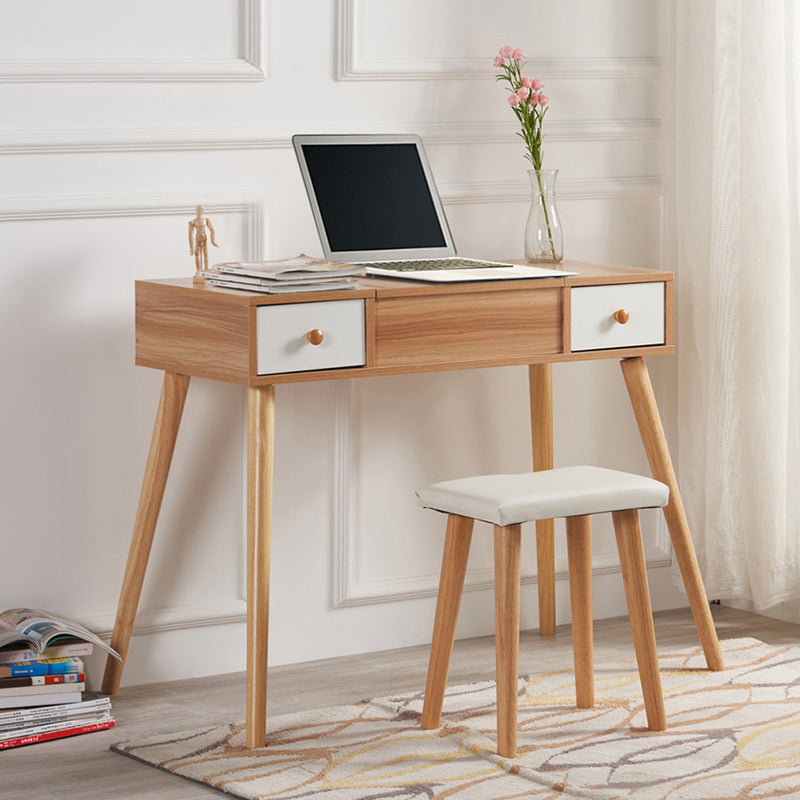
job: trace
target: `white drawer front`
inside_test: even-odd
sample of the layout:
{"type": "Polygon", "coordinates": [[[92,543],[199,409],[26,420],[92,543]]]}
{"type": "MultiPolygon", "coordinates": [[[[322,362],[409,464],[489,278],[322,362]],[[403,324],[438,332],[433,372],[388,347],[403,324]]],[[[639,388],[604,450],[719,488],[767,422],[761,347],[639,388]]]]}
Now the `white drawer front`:
{"type": "Polygon", "coordinates": [[[665,284],[660,282],[573,287],[571,291],[571,351],[621,348],[637,346],[663,344],[665,340],[665,284]],[[615,313],[623,309],[630,316],[624,324],[614,318],[615,313]]]}
{"type": "Polygon", "coordinates": [[[310,302],[278,305],[260,306],[257,311],[257,371],[259,375],[358,366],[365,364],[365,313],[363,299],[310,302]],[[322,339],[317,345],[308,339],[311,331],[322,333],[322,339]]]}

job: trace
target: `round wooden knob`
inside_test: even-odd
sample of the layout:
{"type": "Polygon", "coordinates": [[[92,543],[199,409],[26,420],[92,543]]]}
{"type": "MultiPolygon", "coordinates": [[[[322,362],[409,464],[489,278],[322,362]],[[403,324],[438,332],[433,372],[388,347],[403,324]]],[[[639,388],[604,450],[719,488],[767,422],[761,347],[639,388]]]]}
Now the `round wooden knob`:
{"type": "Polygon", "coordinates": [[[307,340],[313,345],[318,345],[322,343],[324,336],[322,331],[316,328],[309,331],[306,335],[307,340]]]}
{"type": "Polygon", "coordinates": [[[620,324],[626,324],[630,318],[630,314],[625,308],[621,308],[614,312],[613,316],[614,320],[620,324]]]}

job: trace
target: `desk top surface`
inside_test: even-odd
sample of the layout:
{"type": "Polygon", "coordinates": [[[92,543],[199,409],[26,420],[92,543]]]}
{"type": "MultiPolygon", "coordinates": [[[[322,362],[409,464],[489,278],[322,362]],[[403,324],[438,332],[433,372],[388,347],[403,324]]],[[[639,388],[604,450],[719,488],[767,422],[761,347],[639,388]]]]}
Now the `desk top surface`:
{"type": "MultiPolygon", "coordinates": [[[[360,278],[356,288],[339,291],[313,292],[273,295],[212,286],[206,282],[194,282],[193,277],[185,277],[147,280],[146,283],[161,284],[179,290],[189,290],[193,292],[207,292],[236,305],[260,305],[367,297],[380,297],[384,298],[420,295],[433,295],[500,292],[515,289],[545,288],[556,286],[573,286],[640,282],[649,281],[672,281],[673,272],[638,267],[607,265],[565,259],[560,266],[567,272],[579,273],[562,277],[466,282],[436,283],[398,278],[370,276],[360,278]]],[[[507,263],[528,264],[524,260],[512,259],[507,263]]]]}

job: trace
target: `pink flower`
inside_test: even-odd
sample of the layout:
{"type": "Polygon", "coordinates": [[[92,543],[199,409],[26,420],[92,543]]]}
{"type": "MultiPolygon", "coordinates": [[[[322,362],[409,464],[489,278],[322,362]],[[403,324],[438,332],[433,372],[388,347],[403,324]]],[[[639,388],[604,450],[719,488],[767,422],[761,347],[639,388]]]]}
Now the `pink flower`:
{"type": "Polygon", "coordinates": [[[525,55],[522,50],[507,45],[500,48],[494,59],[494,66],[499,69],[496,79],[505,83],[508,91],[506,99],[521,126],[521,130],[517,134],[522,136],[526,146],[525,158],[537,169],[541,169],[542,159],[542,133],[543,121],[548,109],[549,97],[543,92],[544,86],[541,80],[522,76],[525,55]]]}

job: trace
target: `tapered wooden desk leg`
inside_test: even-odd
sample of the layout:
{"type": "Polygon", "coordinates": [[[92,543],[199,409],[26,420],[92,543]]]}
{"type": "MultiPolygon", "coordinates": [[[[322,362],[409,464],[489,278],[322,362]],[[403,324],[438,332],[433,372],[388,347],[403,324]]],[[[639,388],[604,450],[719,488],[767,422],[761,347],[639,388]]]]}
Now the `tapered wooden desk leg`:
{"type": "Polygon", "coordinates": [[[447,525],[428,671],[421,723],[422,729],[431,729],[439,726],[455,633],[471,542],[474,519],[449,514],[447,525]]]}
{"type": "Polygon", "coordinates": [[[119,689],[144,579],[145,573],[163,497],[190,380],[188,375],[165,372],[138,507],[110,645],[122,656],[122,663],[111,657],[107,658],[102,687],[103,693],[116,694],[119,689]]]}
{"type": "MultiPolygon", "coordinates": [[[[533,465],[534,470],[552,469],[554,458],[553,429],[552,367],[550,363],[529,365],[529,391],[532,439],[533,465]]],[[[555,569],[554,520],[536,521],[537,579],[538,583],[539,617],[539,631],[541,635],[554,635],[556,626],[555,593],[555,569]]]]}
{"type": "Polygon", "coordinates": [[[248,460],[247,483],[248,516],[247,577],[247,676],[246,707],[246,746],[250,748],[263,747],[266,741],[266,716],[270,554],[275,415],[275,387],[269,386],[248,387],[248,460]]]}
{"type": "Polygon", "coordinates": [[[621,365],[640,433],[653,477],[669,486],[670,491],[669,502],[663,510],[686,591],[708,667],[712,670],[724,670],[724,662],[702,579],[681,497],[648,371],[643,356],[622,360],[621,365]]]}
{"type": "Polygon", "coordinates": [[[517,690],[519,654],[521,525],[514,524],[507,526],[494,526],[495,609],[496,621],[495,629],[496,653],[498,748],[499,755],[509,758],[516,757],[518,695],[517,690]]]}

